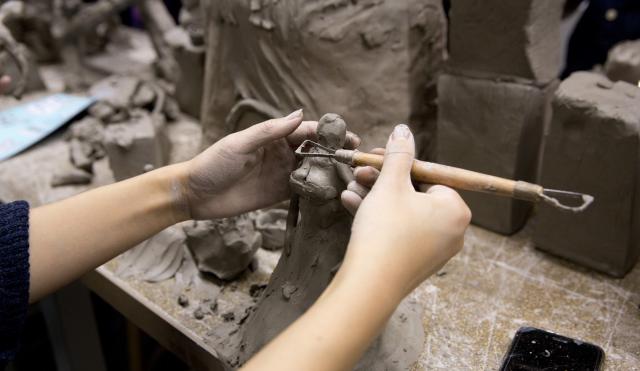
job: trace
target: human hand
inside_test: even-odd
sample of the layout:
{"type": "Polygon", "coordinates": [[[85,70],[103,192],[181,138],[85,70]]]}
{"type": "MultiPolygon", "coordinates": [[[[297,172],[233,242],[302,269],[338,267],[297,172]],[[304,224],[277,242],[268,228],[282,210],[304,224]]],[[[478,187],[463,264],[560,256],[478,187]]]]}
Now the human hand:
{"type": "MultiPolygon", "coordinates": [[[[238,132],[228,135],[185,164],[185,172],[182,183],[182,191],[190,219],[211,219],[231,216],[268,206],[288,199],[290,195],[289,184],[289,175],[295,168],[297,161],[293,151],[306,139],[316,140],[317,121],[302,121],[304,113],[300,110],[292,113],[287,117],[265,121],[238,132]]],[[[352,133],[347,133],[347,147],[352,148],[359,146],[360,139],[352,133]]]]}
{"type": "Polygon", "coordinates": [[[439,269],[463,247],[464,233],[470,221],[471,213],[462,199],[453,189],[439,185],[423,186],[424,193],[416,191],[411,183],[410,172],[414,158],[415,148],[413,137],[407,125],[398,125],[387,143],[383,168],[380,173],[369,167],[356,170],[357,183],[351,183],[342,195],[343,205],[355,214],[350,243],[342,266],[348,276],[360,277],[364,280],[380,280],[379,285],[385,288],[398,302],[422,282],[439,269]]]}

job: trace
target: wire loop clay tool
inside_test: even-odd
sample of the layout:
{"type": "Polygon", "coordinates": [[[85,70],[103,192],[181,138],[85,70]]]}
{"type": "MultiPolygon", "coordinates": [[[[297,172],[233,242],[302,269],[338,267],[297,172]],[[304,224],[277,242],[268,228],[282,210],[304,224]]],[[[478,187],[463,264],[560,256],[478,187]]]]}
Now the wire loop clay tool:
{"type": "MultiPolygon", "coordinates": [[[[415,160],[410,175],[415,182],[444,185],[460,190],[479,192],[529,201],[537,203],[542,201],[560,210],[576,213],[586,210],[594,200],[592,196],[580,193],[558,190],[546,189],[539,185],[497,177],[468,170],[424,161],[415,160]]],[[[354,166],[371,166],[380,170],[383,164],[384,156],[380,155],[362,152],[356,150],[332,149],[306,139],[295,152],[298,157],[324,157],[331,158],[338,162],[354,166]]]]}

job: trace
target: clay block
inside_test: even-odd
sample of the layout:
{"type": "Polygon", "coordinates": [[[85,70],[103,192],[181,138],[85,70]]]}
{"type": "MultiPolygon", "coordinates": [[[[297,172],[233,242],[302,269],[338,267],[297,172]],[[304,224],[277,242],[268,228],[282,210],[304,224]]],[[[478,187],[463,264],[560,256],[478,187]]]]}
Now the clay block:
{"type": "MultiPolygon", "coordinates": [[[[526,181],[534,181],[538,159],[540,143],[551,90],[556,84],[544,89],[529,85],[476,79],[445,74],[440,77],[439,86],[438,162],[449,165],[507,178],[526,181]]],[[[531,208],[531,204],[521,201],[490,195],[468,192],[461,192],[473,213],[473,222],[488,229],[501,233],[512,234],[522,227],[531,208]]]]}
{"type": "Polygon", "coordinates": [[[555,79],[561,67],[561,35],[560,30],[561,18],[564,2],[556,0],[518,0],[514,1],[494,0],[454,0],[452,4],[450,15],[450,59],[453,67],[468,70],[515,76],[546,82],[555,79]]]}
{"type": "Polygon", "coordinates": [[[560,85],[553,102],[553,121],[546,141],[541,178],[542,184],[551,188],[572,190],[593,195],[596,199],[589,209],[579,214],[562,213],[545,205],[540,206],[533,238],[534,243],[541,249],[620,278],[634,266],[640,252],[640,127],[640,92],[635,86],[622,82],[613,83],[603,76],[581,71],[572,75],[560,85]]]}
{"type": "Polygon", "coordinates": [[[166,165],[169,152],[169,143],[161,127],[155,124],[147,113],[137,111],[131,121],[119,124],[113,124],[106,127],[105,132],[104,148],[108,156],[111,169],[117,181],[136,176],[150,170],[166,165]]]}
{"type": "Polygon", "coordinates": [[[625,81],[637,86],[640,82],[640,40],[636,40],[634,41],[626,41],[618,44],[610,50],[607,61],[604,67],[606,75],[613,81],[625,81]]]}

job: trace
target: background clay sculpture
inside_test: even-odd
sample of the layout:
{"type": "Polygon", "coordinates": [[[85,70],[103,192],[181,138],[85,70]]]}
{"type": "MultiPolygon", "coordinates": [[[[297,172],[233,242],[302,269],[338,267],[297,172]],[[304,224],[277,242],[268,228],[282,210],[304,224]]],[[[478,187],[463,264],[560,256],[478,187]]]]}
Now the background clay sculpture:
{"type": "Polygon", "coordinates": [[[343,113],[354,131],[362,135],[364,146],[383,146],[394,123],[410,122],[419,135],[426,153],[432,148],[435,132],[437,75],[445,56],[446,21],[441,2],[436,0],[374,0],[352,1],[319,0],[247,1],[219,0],[211,2],[207,12],[207,56],[202,118],[206,143],[212,143],[228,133],[265,118],[304,107],[307,119],[316,119],[328,111],[343,113]],[[241,113],[231,115],[240,108],[241,113]]]}
{"type": "MultiPolygon", "coordinates": [[[[308,309],[328,285],[341,263],[349,240],[352,218],[342,206],[339,197],[349,179],[343,179],[337,163],[328,158],[308,158],[291,174],[290,183],[295,194],[291,204],[285,249],[260,302],[243,327],[239,358],[241,364],[308,309]]],[[[421,322],[421,309],[406,300],[395,313],[383,333],[365,355],[358,366],[357,370],[405,370],[418,359],[424,335],[421,322]]],[[[327,114],[320,119],[318,131],[320,144],[334,148],[342,148],[345,142],[346,124],[339,115],[327,114]]]]}

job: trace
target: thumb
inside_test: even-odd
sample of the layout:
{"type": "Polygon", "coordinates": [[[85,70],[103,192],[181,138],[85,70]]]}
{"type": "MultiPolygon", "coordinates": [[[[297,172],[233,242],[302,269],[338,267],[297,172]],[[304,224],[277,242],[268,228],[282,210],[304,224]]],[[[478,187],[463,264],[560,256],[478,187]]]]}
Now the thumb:
{"type": "Polygon", "coordinates": [[[412,188],[410,174],[415,156],[415,145],[414,138],[408,126],[404,124],[400,124],[395,127],[387,143],[382,169],[379,177],[374,187],[382,187],[396,189],[404,187],[408,187],[412,188]]]}
{"type": "Polygon", "coordinates": [[[301,109],[293,112],[286,117],[268,120],[250,127],[237,133],[239,139],[238,150],[246,153],[252,152],[265,145],[275,140],[283,138],[295,131],[299,127],[302,122],[303,114],[303,110],[301,109]]]}

